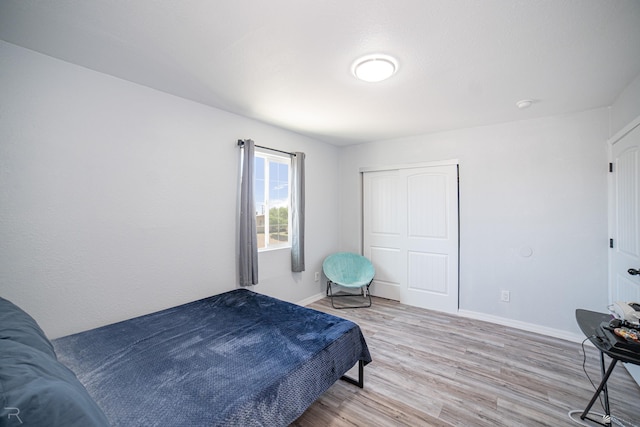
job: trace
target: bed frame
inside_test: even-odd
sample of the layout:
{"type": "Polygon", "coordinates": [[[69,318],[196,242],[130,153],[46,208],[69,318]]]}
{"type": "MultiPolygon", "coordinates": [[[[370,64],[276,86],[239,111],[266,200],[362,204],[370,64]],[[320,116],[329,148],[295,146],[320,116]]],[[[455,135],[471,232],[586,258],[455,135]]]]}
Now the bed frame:
{"type": "Polygon", "coordinates": [[[112,425],[288,425],[297,418],[339,378],[363,388],[364,366],[372,360],[364,338],[357,324],[341,318],[242,289],[233,291],[155,313],[62,338],[52,341],[59,360],[73,370],[82,384],[102,409],[112,425]],[[344,374],[357,363],[359,368],[357,380],[344,374]]]}

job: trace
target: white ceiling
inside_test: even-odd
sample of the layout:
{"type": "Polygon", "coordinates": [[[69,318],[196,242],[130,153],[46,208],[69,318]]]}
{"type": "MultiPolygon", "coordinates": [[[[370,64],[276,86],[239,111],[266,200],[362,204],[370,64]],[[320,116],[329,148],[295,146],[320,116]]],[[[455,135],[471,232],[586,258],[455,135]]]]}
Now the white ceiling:
{"type": "Polygon", "coordinates": [[[611,105],[624,88],[640,73],[640,0],[157,0],[0,0],[0,38],[7,42],[188,99],[266,122],[338,145],[344,145],[585,110],[611,105]],[[359,56],[380,52],[398,58],[399,72],[389,80],[376,84],[357,81],[351,74],[351,65],[359,56]],[[529,109],[519,110],[514,104],[525,97],[536,101],[529,109]]]}

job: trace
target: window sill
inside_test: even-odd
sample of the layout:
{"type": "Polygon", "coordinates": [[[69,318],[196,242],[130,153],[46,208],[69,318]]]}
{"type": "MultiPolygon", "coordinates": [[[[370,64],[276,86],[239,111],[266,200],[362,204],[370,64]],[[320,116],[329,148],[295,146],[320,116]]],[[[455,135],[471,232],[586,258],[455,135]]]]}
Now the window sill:
{"type": "Polygon", "coordinates": [[[270,252],[284,250],[290,250],[291,248],[291,246],[281,246],[283,247],[267,248],[258,249],[258,254],[265,252],[270,252]]]}

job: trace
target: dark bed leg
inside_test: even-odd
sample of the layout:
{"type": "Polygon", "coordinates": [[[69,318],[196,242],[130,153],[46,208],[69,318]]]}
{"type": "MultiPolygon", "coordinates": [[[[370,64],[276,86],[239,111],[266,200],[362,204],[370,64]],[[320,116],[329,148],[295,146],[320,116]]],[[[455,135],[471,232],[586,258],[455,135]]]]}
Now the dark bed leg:
{"type": "Polygon", "coordinates": [[[358,365],[358,378],[357,380],[350,377],[346,375],[343,375],[340,379],[357,386],[362,389],[364,385],[364,364],[362,360],[359,360],[358,365]]]}

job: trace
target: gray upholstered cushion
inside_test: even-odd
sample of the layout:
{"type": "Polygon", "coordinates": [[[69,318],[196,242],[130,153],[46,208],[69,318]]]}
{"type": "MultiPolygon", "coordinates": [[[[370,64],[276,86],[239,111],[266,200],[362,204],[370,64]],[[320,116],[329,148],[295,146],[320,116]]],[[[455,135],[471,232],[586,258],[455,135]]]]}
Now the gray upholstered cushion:
{"type": "Polygon", "coordinates": [[[6,339],[22,343],[29,346],[44,352],[52,357],[56,358],[53,346],[35,320],[28,314],[20,308],[11,302],[1,297],[0,298],[0,340],[6,339]]]}
{"type": "Polygon", "coordinates": [[[107,426],[108,422],[103,412],[89,395],[74,373],[58,361],[52,345],[34,319],[18,307],[5,299],[0,298],[0,427],[7,426],[58,426],[63,427],[107,426]]]}

